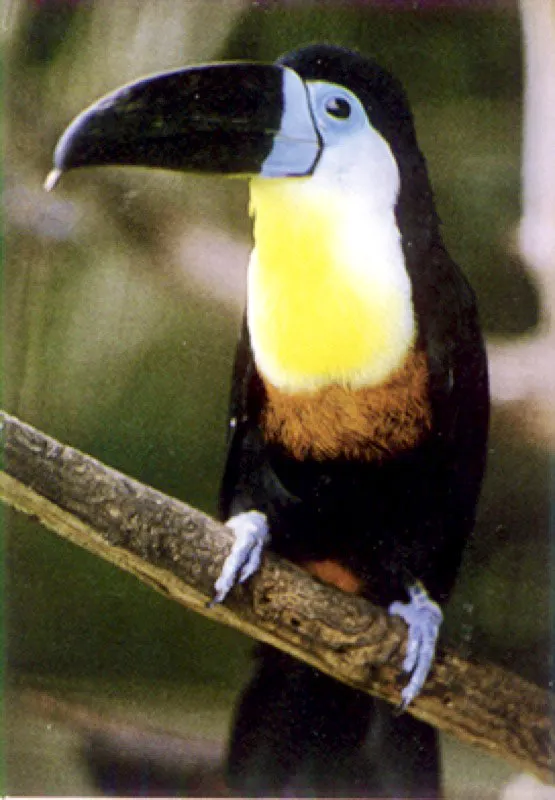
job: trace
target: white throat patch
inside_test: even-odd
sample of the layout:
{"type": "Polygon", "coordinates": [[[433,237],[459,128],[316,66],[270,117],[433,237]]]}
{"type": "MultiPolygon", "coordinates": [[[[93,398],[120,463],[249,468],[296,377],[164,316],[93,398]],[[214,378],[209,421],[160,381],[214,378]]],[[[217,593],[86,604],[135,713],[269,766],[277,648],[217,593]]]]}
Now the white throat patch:
{"type": "Polygon", "coordinates": [[[266,378],[277,387],[291,392],[315,389],[333,383],[355,386],[372,386],[385,381],[401,366],[416,338],[410,279],[407,273],[395,213],[400,181],[397,164],[386,141],[372,127],[358,100],[345,89],[320,82],[306,84],[316,122],[324,147],[313,175],[303,178],[253,178],[250,185],[255,244],[249,265],[247,315],[255,361],[266,378]],[[323,118],[318,109],[325,108],[332,93],[341,92],[360,105],[345,134],[340,119],[323,118]]]}

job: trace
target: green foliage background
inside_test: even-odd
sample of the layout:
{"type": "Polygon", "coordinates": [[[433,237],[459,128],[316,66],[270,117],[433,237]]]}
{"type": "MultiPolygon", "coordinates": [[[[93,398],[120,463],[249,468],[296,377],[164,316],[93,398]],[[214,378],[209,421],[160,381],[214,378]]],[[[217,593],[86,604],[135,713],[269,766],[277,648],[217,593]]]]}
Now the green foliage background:
{"type": "MultiPolygon", "coordinates": [[[[477,290],[487,333],[518,338],[537,323],[537,300],[533,286],[511,251],[510,238],[519,214],[519,168],[522,74],[517,9],[389,10],[362,3],[204,3],[191,3],[191,31],[182,5],[166,0],[164,13],[149,16],[140,3],[111,3],[13,3],[15,17],[6,44],[6,158],[5,403],[11,412],[115,467],[212,512],[223,462],[226,403],[242,290],[227,300],[210,285],[190,277],[175,248],[180,236],[200,225],[232,237],[248,253],[247,191],[243,184],[140,171],[100,170],[68,175],[52,198],[40,193],[56,139],[72,116],[101,93],[143,73],[204,59],[251,58],[269,60],[300,44],[323,40],[356,48],[377,58],[401,78],[411,99],[422,148],[426,154],[449,249],[469,275],[477,290]],[[161,23],[174,13],[173,39],[161,23]]],[[[196,617],[25,519],[7,512],[7,656],[15,683],[59,687],[87,683],[98,694],[115,685],[119,702],[160,686],[171,687],[183,709],[203,692],[207,703],[223,704],[227,716],[231,695],[246,677],[250,645],[237,635],[196,617]]],[[[547,456],[495,416],[489,470],[480,520],[447,621],[447,634],[453,643],[468,654],[495,659],[534,680],[545,682],[548,676],[549,504],[547,456]]],[[[15,769],[11,792],[33,791],[15,769]]]]}

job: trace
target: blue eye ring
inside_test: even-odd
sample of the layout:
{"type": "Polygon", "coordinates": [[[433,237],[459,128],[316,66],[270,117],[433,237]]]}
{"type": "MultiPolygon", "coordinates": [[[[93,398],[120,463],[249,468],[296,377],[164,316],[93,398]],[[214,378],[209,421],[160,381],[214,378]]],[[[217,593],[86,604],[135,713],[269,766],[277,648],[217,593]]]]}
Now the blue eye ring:
{"type": "Polygon", "coordinates": [[[346,98],[339,96],[334,96],[325,101],[325,110],[328,115],[340,120],[345,120],[349,118],[352,110],[351,105],[346,98]]]}

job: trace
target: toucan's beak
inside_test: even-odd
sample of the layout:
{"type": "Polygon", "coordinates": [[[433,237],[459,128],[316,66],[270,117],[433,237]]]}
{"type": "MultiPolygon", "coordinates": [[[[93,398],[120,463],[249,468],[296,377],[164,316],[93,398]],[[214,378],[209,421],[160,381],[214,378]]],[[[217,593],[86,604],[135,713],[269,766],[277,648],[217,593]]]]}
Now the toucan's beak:
{"type": "Polygon", "coordinates": [[[152,76],[127,85],[102,98],[75,118],[59,140],[54,155],[54,168],[47,179],[46,188],[52,188],[63,172],[78,167],[108,165],[135,165],[196,172],[234,175],[299,176],[310,174],[318,159],[321,144],[311,115],[306,88],[301,78],[291,69],[277,65],[253,63],[223,63],[188,68],[152,76]]]}

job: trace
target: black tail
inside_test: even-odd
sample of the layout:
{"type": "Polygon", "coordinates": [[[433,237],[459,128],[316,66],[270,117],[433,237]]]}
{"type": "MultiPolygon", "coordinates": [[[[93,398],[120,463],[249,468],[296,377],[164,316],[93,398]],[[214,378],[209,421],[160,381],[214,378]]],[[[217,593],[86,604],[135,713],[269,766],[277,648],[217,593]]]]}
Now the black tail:
{"type": "Polygon", "coordinates": [[[227,778],[231,790],[241,796],[440,798],[439,761],[437,735],[433,728],[405,714],[397,716],[391,706],[347,687],[290,657],[263,647],[256,673],[244,692],[237,711],[228,757],[227,778]]]}

